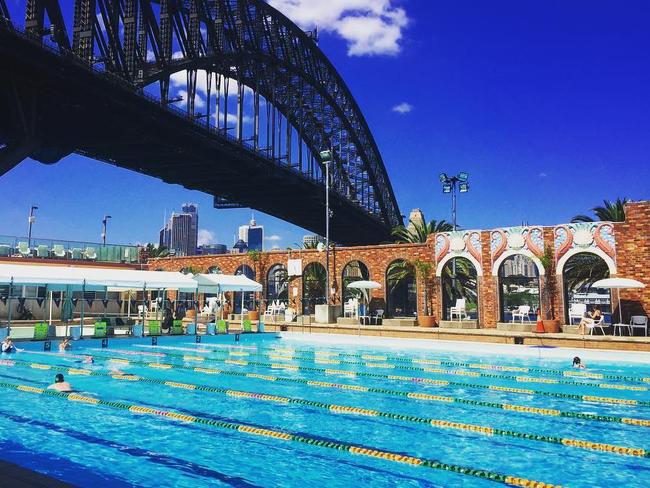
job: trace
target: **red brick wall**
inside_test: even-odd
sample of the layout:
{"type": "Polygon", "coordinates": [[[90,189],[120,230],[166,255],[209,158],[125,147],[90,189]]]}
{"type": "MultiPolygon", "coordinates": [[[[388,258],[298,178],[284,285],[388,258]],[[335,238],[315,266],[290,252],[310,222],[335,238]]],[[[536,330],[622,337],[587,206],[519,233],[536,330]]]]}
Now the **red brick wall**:
{"type": "MultiPolygon", "coordinates": [[[[624,319],[628,320],[631,312],[650,315],[650,201],[628,203],[626,210],[627,222],[615,224],[615,230],[618,276],[636,279],[645,283],[647,287],[643,290],[623,290],[620,297],[626,301],[623,308],[624,319]]],[[[398,258],[413,261],[418,259],[432,263],[435,267],[434,239],[432,237],[426,244],[398,244],[336,248],[330,255],[330,285],[337,287],[336,300],[341,298],[341,275],[346,264],[353,260],[360,260],[368,267],[370,279],[380,282],[383,288],[372,292],[372,298],[386,299],[386,271],[390,263],[398,258]]],[[[483,276],[479,280],[479,320],[482,327],[495,327],[499,317],[498,279],[492,276],[492,264],[490,244],[490,231],[481,231],[483,276]]],[[[148,269],[177,270],[190,266],[204,273],[212,266],[218,266],[224,273],[231,274],[243,263],[255,268],[250,258],[245,254],[179,257],[151,260],[148,269]]],[[[325,265],[325,254],[314,250],[284,250],[263,253],[256,279],[266,285],[266,275],[270,267],[277,263],[286,265],[288,258],[302,258],[303,268],[313,261],[325,265]]],[[[558,279],[554,315],[563,322],[564,318],[562,279],[558,279]]],[[[438,317],[442,316],[441,288],[439,279],[435,279],[434,309],[438,317]]],[[[302,280],[298,278],[291,282],[289,292],[292,299],[292,287],[298,288],[298,300],[293,304],[301,310],[302,280]]],[[[544,242],[553,246],[553,227],[544,227],[544,242]]],[[[423,285],[418,279],[418,312],[422,312],[423,302],[423,285]]]]}
{"type": "MultiPolygon", "coordinates": [[[[627,203],[626,208],[626,223],[615,223],[616,253],[617,277],[637,279],[646,285],[645,289],[635,290],[621,290],[623,321],[629,323],[630,315],[637,314],[650,316],[650,201],[627,203]]],[[[613,308],[617,307],[616,300],[616,291],[613,295],[613,308]]]]}

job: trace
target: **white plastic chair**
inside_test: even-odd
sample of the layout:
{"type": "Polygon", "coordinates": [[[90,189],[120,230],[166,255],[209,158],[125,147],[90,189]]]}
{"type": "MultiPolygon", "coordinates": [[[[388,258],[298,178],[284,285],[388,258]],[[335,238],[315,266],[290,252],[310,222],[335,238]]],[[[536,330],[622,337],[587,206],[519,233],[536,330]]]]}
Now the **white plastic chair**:
{"type": "Polygon", "coordinates": [[[466,298],[458,299],[457,298],[455,306],[450,307],[450,320],[454,320],[454,316],[457,316],[459,321],[461,321],[465,318],[469,318],[466,312],[466,298]]]}
{"type": "Polygon", "coordinates": [[[573,325],[573,319],[577,319],[579,323],[585,315],[586,311],[586,304],[575,303],[571,305],[569,311],[569,325],[573,325]]]}
{"type": "Polygon", "coordinates": [[[358,313],[358,300],[355,298],[350,298],[344,305],[344,317],[347,317],[356,318],[358,313]]]}
{"type": "Polygon", "coordinates": [[[648,334],[648,316],[632,316],[630,322],[630,332],[632,336],[634,328],[642,328],[646,337],[648,334]]]}
{"type": "Polygon", "coordinates": [[[605,335],[605,332],[603,327],[604,319],[605,319],[604,315],[602,315],[595,321],[590,323],[584,324],[587,326],[585,327],[589,329],[589,334],[592,335],[593,331],[596,327],[600,328],[602,334],[605,335]]]}
{"type": "Polygon", "coordinates": [[[274,321],[275,316],[277,312],[277,308],[274,301],[270,304],[267,307],[263,315],[263,318],[266,322],[267,318],[270,321],[274,321]]]}
{"type": "Polygon", "coordinates": [[[515,322],[516,318],[520,318],[521,319],[521,323],[523,323],[525,318],[530,322],[531,322],[530,317],[530,308],[532,308],[528,305],[522,305],[512,312],[512,322],[515,322]]]}
{"type": "Polygon", "coordinates": [[[27,242],[19,242],[18,245],[18,249],[17,249],[19,253],[22,257],[26,257],[31,256],[31,250],[27,242]]]}

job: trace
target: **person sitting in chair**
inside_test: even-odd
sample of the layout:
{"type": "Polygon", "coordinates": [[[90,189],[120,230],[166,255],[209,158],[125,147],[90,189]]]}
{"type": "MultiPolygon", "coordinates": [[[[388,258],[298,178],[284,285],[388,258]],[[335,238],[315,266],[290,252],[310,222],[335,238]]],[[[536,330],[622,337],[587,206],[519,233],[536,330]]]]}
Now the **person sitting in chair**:
{"type": "Polygon", "coordinates": [[[592,325],[601,319],[602,313],[597,305],[591,310],[586,312],[579,325],[578,332],[583,335],[585,334],[585,329],[587,325],[592,325]]]}
{"type": "Polygon", "coordinates": [[[166,332],[170,334],[173,323],[174,318],[173,317],[172,312],[170,308],[165,308],[164,312],[163,313],[163,317],[161,327],[163,332],[166,332]]]}

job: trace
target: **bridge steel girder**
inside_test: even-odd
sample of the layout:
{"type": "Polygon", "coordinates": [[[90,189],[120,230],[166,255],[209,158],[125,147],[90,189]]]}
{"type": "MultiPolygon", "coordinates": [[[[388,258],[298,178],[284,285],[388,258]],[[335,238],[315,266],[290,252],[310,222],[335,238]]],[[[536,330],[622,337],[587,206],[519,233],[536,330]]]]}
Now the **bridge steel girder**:
{"type": "MultiPolygon", "coordinates": [[[[43,25],[44,11],[51,23],[50,32],[64,58],[66,52],[75,56],[65,61],[75,63],[80,60],[94,70],[95,76],[110,75],[120,79],[122,87],[142,94],[145,87],[158,82],[163,111],[169,104],[170,76],[181,70],[187,70],[187,115],[203,126],[210,137],[225,136],[226,146],[235,143],[241,145],[241,151],[234,151],[249,158],[256,153],[259,160],[251,165],[303,185],[315,184],[313,195],[324,195],[324,171],[320,168],[319,151],[332,148],[334,161],[330,169],[334,206],[339,208],[339,220],[358,212],[366,213],[364,224],[373,229],[368,235],[366,242],[390,239],[391,228],[403,222],[379,151],[360,109],[339,74],[318,47],[314,39],[262,0],[75,0],[71,47],[68,41],[57,0],[25,0],[30,22],[29,34],[34,38],[45,36],[48,30],[43,25]],[[234,138],[228,134],[228,79],[237,81],[237,130],[234,138]],[[245,92],[243,86],[250,88],[254,96],[253,136],[246,141],[242,133],[245,92]],[[206,114],[196,114],[197,74],[201,69],[209,74],[206,114]],[[224,127],[210,127],[212,75],[217,75],[215,90],[217,115],[222,94],[224,127]],[[266,147],[259,147],[262,133],[260,95],[266,100],[266,147]]],[[[122,164],[128,155],[112,155],[91,144],[82,144],[58,134],[63,147],[133,169],[155,174],[134,162],[122,164]]],[[[220,176],[224,190],[216,194],[213,186],[202,190],[233,203],[240,203],[267,211],[266,207],[250,200],[236,178],[227,178],[228,170],[220,176]]],[[[268,212],[312,229],[321,225],[305,225],[305,219],[293,219],[276,209],[268,212]]],[[[359,236],[349,239],[341,234],[340,243],[363,243],[359,236]]],[[[202,183],[187,181],[182,184],[199,190],[202,183]]],[[[159,154],[161,168],[172,163],[159,154]]],[[[42,152],[51,158],[64,151],[42,152]]],[[[169,175],[157,175],[168,181],[169,175]]],[[[42,147],[47,148],[47,136],[42,147]]],[[[275,184],[283,186],[279,178],[275,184]]]]}

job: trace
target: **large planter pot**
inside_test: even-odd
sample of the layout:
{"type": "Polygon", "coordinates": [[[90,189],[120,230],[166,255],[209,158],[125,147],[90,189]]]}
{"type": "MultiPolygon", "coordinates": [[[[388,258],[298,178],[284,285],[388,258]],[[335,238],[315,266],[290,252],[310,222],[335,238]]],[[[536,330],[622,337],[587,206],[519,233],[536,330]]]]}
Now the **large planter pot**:
{"type": "Polygon", "coordinates": [[[421,315],[417,317],[418,325],[421,327],[433,327],[437,325],[436,317],[431,315],[421,315]]]}
{"type": "Polygon", "coordinates": [[[560,321],[557,319],[553,319],[549,320],[543,320],[544,331],[547,333],[558,333],[560,330],[560,321]]]}
{"type": "Polygon", "coordinates": [[[259,311],[255,310],[256,311],[250,311],[248,312],[248,316],[249,320],[254,321],[260,320],[259,319],[259,311]]]}

